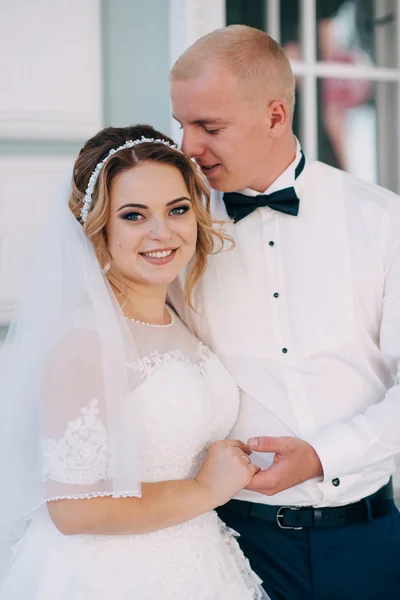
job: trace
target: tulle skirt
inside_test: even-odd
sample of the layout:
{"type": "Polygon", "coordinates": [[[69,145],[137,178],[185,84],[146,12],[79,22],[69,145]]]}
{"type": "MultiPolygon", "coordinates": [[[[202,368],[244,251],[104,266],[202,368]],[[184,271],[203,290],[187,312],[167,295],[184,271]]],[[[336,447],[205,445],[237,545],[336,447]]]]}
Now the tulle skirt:
{"type": "Polygon", "coordinates": [[[87,535],[65,536],[57,530],[46,513],[42,513],[34,518],[25,535],[14,548],[14,558],[0,589],[0,600],[109,600],[113,598],[121,600],[267,600],[268,596],[261,590],[261,581],[251,569],[235,538],[237,534],[225,526],[214,511],[182,524],[160,531],[132,536],[109,536],[87,535]]]}

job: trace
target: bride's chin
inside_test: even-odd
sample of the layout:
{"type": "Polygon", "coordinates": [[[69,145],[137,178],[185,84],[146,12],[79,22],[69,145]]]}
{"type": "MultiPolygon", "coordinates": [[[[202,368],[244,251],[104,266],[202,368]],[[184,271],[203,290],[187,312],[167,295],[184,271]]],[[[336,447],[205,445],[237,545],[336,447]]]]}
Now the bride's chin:
{"type": "Polygon", "coordinates": [[[151,286],[167,286],[173,282],[180,273],[175,271],[167,273],[160,274],[145,275],[140,279],[146,283],[151,286]]]}

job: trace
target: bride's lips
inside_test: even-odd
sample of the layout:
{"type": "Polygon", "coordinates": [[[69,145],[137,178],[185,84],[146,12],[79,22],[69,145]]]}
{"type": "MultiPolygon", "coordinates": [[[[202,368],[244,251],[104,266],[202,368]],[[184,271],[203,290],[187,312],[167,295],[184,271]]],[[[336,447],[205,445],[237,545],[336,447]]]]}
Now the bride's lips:
{"type": "Polygon", "coordinates": [[[154,250],[144,253],[139,253],[141,257],[149,263],[154,265],[161,266],[169,263],[173,261],[176,255],[177,248],[170,248],[168,249],[164,249],[154,250]],[[170,252],[167,256],[162,256],[158,257],[154,256],[149,256],[149,254],[154,255],[158,253],[165,253],[170,252]]]}

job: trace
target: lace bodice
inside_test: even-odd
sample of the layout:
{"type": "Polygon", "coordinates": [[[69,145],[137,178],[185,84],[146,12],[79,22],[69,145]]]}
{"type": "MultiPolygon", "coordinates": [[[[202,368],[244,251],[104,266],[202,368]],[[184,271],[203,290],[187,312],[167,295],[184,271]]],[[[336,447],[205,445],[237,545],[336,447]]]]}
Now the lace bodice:
{"type": "MultiPolygon", "coordinates": [[[[200,468],[208,448],[215,440],[226,438],[237,416],[239,404],[238,390],[232,378],[217,357],[196,338],[174,314],[171,326],[157,327],[130,320],[129,325],[139,350],[140,361],[127,367],[140,375],[141,384],[139,392],[132,395],[128,402],[140,401],[140,444],[141,478],[144,483],[172,479],[192,478],[200,468]]],[[[47,437],[44,444],[44,474],[46,479],[68,484],[73,484],[79,495],[79,484],[87,485],[107,476],[109,468],[109,451],[107,430],[99,413],[96,397],[87,397],[87,403],[66,425],[62,435],[47,437]]]]}

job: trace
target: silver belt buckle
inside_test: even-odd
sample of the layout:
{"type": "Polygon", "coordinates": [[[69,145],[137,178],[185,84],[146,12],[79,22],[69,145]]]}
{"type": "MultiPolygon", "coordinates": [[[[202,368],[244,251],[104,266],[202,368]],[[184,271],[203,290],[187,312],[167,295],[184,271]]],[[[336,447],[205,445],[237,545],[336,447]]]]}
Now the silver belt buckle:
{"type": "Polygon", "coordinates": [[[284,509],[295,510],[300,510],[300,508],[299,507],[291,506],[281,506],[278,510],[276,516],[276,521],[279,527],[280,528],[284,530],[301,530],[304,528],[302,527],[285,526],[281,524],[280,519],[283,519],[284,515],[280,512],[284,509]]]}

